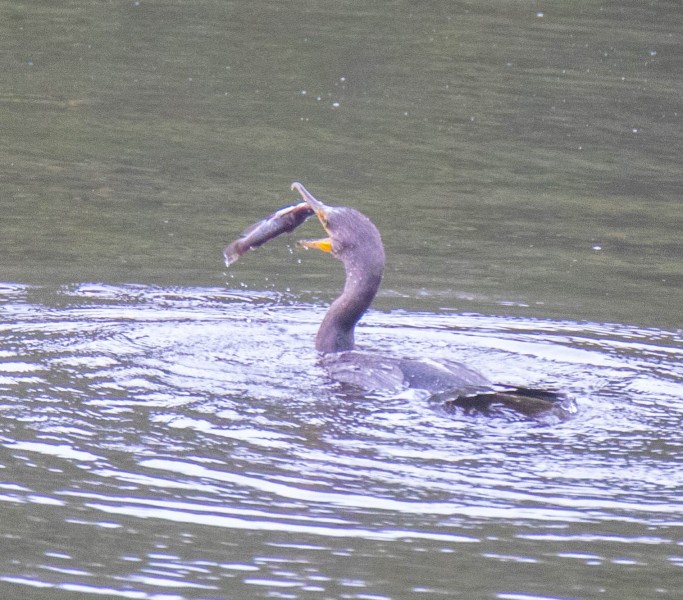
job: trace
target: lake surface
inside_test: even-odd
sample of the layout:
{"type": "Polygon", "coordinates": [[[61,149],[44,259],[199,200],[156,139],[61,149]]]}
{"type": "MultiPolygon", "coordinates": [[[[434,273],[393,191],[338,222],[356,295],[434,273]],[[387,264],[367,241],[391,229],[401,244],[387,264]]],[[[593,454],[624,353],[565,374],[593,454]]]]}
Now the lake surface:
{"type": "Polygon", "coordinates": [[[683,26],[679,3],[337,2],[21,2],[1,3],[0,184],[0,597],[30,599],[126,598],[155,600],[480,598],[530,600],[679,598],[683,573],[683,262],[681,190],[683,26]],[[388,259],[384,287],[356,333],[360,347],[392,355],[463,360],[498,382],[563,388],[577,400],[578,413],[567,421],[445,412],[418,392],[391,394],[350,392],[329,381],[312,346],[317,326],[344,282],[341,265],[326,255],[295,249],[294,240],[322,234],[315,221],[224,268],[221,249],[250,224],[296,199],[288,185],[299,179],[324,202],[351,205],[370,216],[382,232],[388,259]]]}

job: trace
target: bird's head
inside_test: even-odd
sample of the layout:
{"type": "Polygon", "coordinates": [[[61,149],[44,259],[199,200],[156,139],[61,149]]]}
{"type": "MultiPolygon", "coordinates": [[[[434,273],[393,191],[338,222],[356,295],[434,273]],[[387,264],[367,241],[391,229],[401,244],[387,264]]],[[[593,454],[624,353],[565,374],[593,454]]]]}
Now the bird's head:
{"type": "Polygon", "coordinates": [[[314,211],[328,236],[321,239],[300,241],[298,245],[305,248],[312,248],[327,252],[344,263],[347,267],[361,263],[366,266],[372,266],[376,269],[382,270],[384,265],[384,250],[379,232],[370,219],[357,210],[343,206],[329,206],[318,200],[308,192],[301,183],[293,182],[292,189],[298,191],[302,198],[314,211]]]}

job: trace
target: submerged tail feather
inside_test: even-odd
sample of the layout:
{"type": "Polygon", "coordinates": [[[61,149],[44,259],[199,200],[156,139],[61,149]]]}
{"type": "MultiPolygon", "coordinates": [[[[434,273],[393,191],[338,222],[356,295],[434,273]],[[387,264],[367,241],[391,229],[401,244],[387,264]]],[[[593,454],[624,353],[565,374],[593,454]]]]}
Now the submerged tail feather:
{"type": "Polygon", "coordinates": [[[508,388],[501,387],[488,391],[475,391],[471,394],[456,394],[445,392],[433,395],[431,401],[441,404],[444,409],[449,410],[461,409],[467,412],[479,412],[488,414],[497,408],[504,407],[529,417],[541,417],[547,415],[553,415],[566,420],[577,412],[575,400],[569,396],[559,391],[537,388],[512,387],[508,388]]]}

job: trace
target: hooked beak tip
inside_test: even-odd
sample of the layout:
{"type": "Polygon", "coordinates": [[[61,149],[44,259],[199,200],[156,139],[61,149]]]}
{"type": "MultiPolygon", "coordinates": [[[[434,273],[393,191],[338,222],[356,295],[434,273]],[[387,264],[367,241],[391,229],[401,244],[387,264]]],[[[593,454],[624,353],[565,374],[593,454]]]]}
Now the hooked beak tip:
{"type": "Polygon", "coordinates": [[[299,193],[304,201],[314,210],[318,218],[325,230],[329,233],[328,227],[327,226],[329,207],[322,202],[318,200],[300,183],[296,181],[292,183],[291,188],[299,193]]]}
{"type": "Polygon", "coordinates": [[[299,182],[296,181],[291,184],[292,191],[297,191],[301,196],[304,201],[312,208],[317,212],[324,212],[325,208],[326,208],[325,204],[318,200],[299,182]]]}

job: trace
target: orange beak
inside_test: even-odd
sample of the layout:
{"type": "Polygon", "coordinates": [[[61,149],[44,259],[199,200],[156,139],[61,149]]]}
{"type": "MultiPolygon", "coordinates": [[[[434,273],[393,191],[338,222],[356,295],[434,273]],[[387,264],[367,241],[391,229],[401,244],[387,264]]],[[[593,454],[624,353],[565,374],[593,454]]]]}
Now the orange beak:
{"type": "MultiPolygon", "coordinates": [[[[328,214],[327,216],[328,207],[323,203],[318,200],[299,182],[293,182],[290,189],[298,191],[304,201],[314,210],[326,232],[329,233],[327,226],[328,214]]],[[[332,253],[332,241],[331,237],[314,240],[305,240],[297,242],[298,247],[317,249],[328,253],[332,253]]]]}

